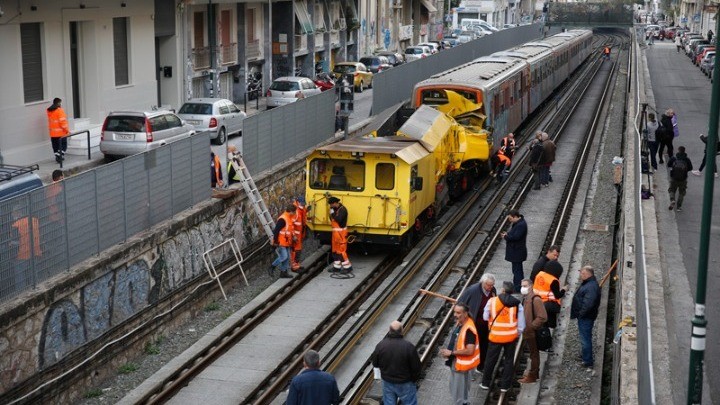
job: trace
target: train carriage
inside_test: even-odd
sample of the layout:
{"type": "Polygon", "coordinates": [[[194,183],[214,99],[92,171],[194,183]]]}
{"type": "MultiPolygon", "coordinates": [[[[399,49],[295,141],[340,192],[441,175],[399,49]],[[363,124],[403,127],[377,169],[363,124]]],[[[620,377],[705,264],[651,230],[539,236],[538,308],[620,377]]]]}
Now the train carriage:
{"type": "Polygon", "coordinates": [[[547,98],[543,94],[539,85],[537,85],[540,74],[543,58],[551,52],[547,47],[528,45],[522,45],[507,51],[498,52],[490,56],[519,58],[528,63],[529,71],[526,82],[527,90],[523,95],[523,102],[525,107],[523,113],[523,117],[527,117],[533,111],[547,98]]]}

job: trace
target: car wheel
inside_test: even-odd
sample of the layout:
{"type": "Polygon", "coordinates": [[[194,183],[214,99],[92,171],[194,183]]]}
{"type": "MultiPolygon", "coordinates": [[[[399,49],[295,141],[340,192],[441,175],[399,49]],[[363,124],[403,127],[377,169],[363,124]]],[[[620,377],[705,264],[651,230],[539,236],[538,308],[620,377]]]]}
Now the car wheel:
{"type": "Polygon", "coordinates": [[[110,163],[118,159],[118,156],[109,154],[104,154],[104,160],[106,163],[110,163]]]}
{"type": "Polygon", "coordinates": [[[221,127],[218,132],[217,136],[213,141],[214,144],[220,145],[224,144],[227,139],[226,130],[224,127],[221,127]]]}
{"type": "Polygon", "coordinates": [[[364,90],[364,85],[363,81],[361,81],[357,89],[357,90],[358,93],[362,93],[364,90]]]}

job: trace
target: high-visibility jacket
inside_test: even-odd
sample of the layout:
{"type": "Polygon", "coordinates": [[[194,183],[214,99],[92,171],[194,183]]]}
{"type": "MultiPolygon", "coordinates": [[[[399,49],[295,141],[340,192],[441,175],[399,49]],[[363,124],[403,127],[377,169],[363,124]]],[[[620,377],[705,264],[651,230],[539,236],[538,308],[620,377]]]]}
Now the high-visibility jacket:
{"type": "Polygon", "coordinates": [[[214,178],[217,185],[221,186],[223,183],[222,178],[221,161],[219,157],[220,156],[214,155],[212,164],[212,168],[214,172],[214,178]]]}
{"type": "Polygon", "coordinates": [[[40,236],[39,223],[37,218],[32,217],[32,230],[30,230],[28,222],[28,217],[24,217],[16,220],[11,226],[17,230],[19,237],[19,241],[17,254],[16,258],[19,260],[29,260],[31,257],[31,245],[30,238],[32,233],[33,247],[32,247],[34,256],[38,257],[42,255],[40,244],[40,236]]]}
{"type": "Polygon", "coordinates": [[[552,301],[561,304],[561,300],[555,297],[550,287],[551,287],[552,282],[558,280],[556,277],[544,271],[540,271],[536,276],[533,286],[534,293],[539,296],[540,296],[544,303],[545,302],[552,301]]]}
{"type": "Polygon", "coordinates": [[[466,334],[469,329],[475,336],[474,352],[470,355],[455,355],[455,367],[456,371],[468,371],[477,367],[480,363],[480,350],[479,337],[474,322],[469,316],[468,318],[462,326],[456,342],[455,350],[461,350],[466,348],[465,340],[466,334]]]}
{"type": "Polygon", "coordinates": [[[231,181],[240,182],[241,180],[240,174],[239,170],[235,170],[234,166],[232,161],[230,161],[227,166],[228,180],[231,181]]]}
{"type": "Polygon", "coordinates": [[[49,134],[51,138],[60,138],[70,133],[66,115],[64,111],[60,106],[56,108],[51,110],[51,109],[46,110],[48,119],[49,134]]]}
{"type": "Polygon", "coordinates": [[[505,154],[499,153],[497,155],[499,163],[499,165],[504,165],[504,166],[506,169],[510,167],[511,163],[511,159],[507,156],[505,154]]]}
{"type": "Polygon", "coordinates": [[[603,52],[605,55],[609,55],[611,52],[611,51],[609,47],[605,47],[603,52]]]}
{"type": "Polygon", "coordinates": [[[278,238],[278,242],[279,246],[286,247],[291,247],[293,243],[294,216],[290,213],[286,211],[279,218],[285,220],[285,225],[283,229],[279,231],[278,238]]]}
{"type": "Polygon", "coordinates": [[[292,204],[296,207],[296,213],[293,222],[294,226],[293,230],[295,235],[295,240],[294,247],[296,250],[300,250],[302,246],[302,241],[305,235],[304,236],[305,229],[304,225],[306,221],[306,207],[302,204],[296,201],[292,204]]]}
{"type": "Polygon", "coordinates": [[[505,307],[498,297],[494,297],[489,300],[490,310],[490,317],[488,320],[489,330],[489,334],[488,338],[490,342],[503,344],[512,342],[518,338],[519,334],[518,330],[517,307],[505,307]]]}

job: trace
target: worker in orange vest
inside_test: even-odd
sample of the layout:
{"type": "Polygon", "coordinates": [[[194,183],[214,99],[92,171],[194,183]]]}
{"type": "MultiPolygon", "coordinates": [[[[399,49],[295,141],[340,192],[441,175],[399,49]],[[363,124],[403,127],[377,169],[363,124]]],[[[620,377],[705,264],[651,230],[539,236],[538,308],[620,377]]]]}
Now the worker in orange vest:
{"type": "Polygon", "coordinates": [[[290,267],[290,254],[292,249],[294,236],[294,220],[296,209],[294,205],[288,205],[284,212],[280,216],[276,222],[273,232],[273,236],[272,245],[276,247],[277,258],[273,261],[269,270],[269,275],[274,276],[276,267],[280,269],[280,278],[293,278],[289,273],[290,267]]]}
{"type": "Polygon", "coordinates": [[[306,209],[304,196],[297,196],[293,203],[296,209],[293,232],[294,232],[293,249],[291,253],[291,267],[292,271],[297,271],[301,269],[300,260],[303,240],[305,236],[306,209]]]}
{"type": "Polygon", "coordinates": [[[491,177],[496,177],[497,183],[501,183],[504,179],[511,166],[511,159],[503,151],[503,149],[499,149],[493,156],[491,160],[494,165],[494,169],[491,177]]]}
{"type": "Polygon", "coordinates": [[[20,207],[16,207],[13,213],[14,221],[11,226],[16,233],[17,237],[16,241],[10,243],[18,247],[15,256],[16,262],[14,278],[14,286],[13,290],[18,292],[33,284],[33,262],[37,262],[42,255],[40,243],[40,235],[39,222],[37,218],[29,215],[25,215],[20,207]]]}
{"type": "Polygon", "coordinates": [[[534,285],[534,291],[536,295],[540,296],[543,301],[548,317],[547,326],[550,328],[555,328],[557,323],[557,316],[561,309],[561,300],[565,295],[568,285],[561,289],[559,278],[563,271],[562,265],[555,260],[550,260],[544,266],[542,270],[536,275],[534,285]]]}
{"type": "Polygon", "coordinates": [[[453,398],[452,404],[468,404],[468,390],[470,383],[470,371],[480,364],[480,350],[478,334],[474,323],[469,313],[469,308],[466,304],[458,303],[453,306],[453,312],[456,322],[455,326],[451,333],[451,337],[449,342],[448,347],[440,350],[440,355],[446,359],[446,363],[450,368],[451,372],[450,383],[451,394],[453,398]]]}
{"type": "Polygon", "coordinates": [[[348,234],[347,225],[348,215],[348,211],[341,203],[339,198],[332,196],[328,198],[328,203],[330,207],[330,215],[332,231],[331,248],[333,256],[333,268],[328,271],[337,272],[348,273],[352,271],[352,266],[347,254],[348,234]]]}
{"type": "Polygon", "coordinates": [[[489,344],[482,382],[479,388],[487,390],[490,384],[493,371],[502,349],[504,366],[500,384],[501,392],[506,392],[511,388],[514,369],[513,360],[516,345],[519,335],[525,328],[525,318],[521,301],[513,296],[514,290],[513,282],[505,281],[503,285],[503,292],[496,297],[491,298],[484,309],[483,318],[489,325],[489,344]]]}
{"type": "Polygon", "coordinates": [[[56,162],[61,163],[64,159],[67,148],[67,135],[70,133],[66,114],[61,106],[62,100],[59,98],[54,98],[53,103],[47,110],[48,125],[50,138],[56,162]]]}
{"type": "Polygon", "coordinates": [[[508,135],[501,140],[500,145],[500,150],[510,159],[512,159],[516,150],[516,144],[514,138],[514,133],[508,133],[508,135]]]}
{"type": "Polygon", "coordinates": [[[611,48],[609,46],[605,46],[603,50],[603,53],[604,59],[609,59],[611,51],[611,48]]]}
{"type": "Polygon", "coordinates": [[[223,187],[222,165],[219,156],[215,155],[211,150],[211,185],[214,189],[217,185],[217,187],[223,187]]]}

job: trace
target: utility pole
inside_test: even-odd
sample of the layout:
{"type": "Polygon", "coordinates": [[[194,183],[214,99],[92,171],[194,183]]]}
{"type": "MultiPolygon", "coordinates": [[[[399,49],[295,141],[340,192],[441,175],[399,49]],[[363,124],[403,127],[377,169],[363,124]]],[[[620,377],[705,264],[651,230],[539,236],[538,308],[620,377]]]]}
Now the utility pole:
{"type": "MultiPolygon", "coordinates": [[[[692,322],[691,345],[687,405],[701,404],[702,398],[704,363],[704,354],[706,343],[706,332],[707,322],[705,315],[709,247],[712,213],[712,207],[714,188],[714,175],[716,166],[715,157],[718,141],[718,126],[720,103],[720,80],[713,80],[710,107],[709,129],[705,152],[706,169],[705,173],[701,222],[695,313],[692,322]]],[[[715,37],[714,37],[716,48],[719,42],[717,34],[720,30],[720,13],[716,12],[715,37]]],[[[720,65],[716,64],[713,69],[713,77],[720,77],[720,65]]]]}

